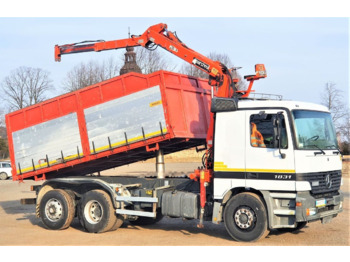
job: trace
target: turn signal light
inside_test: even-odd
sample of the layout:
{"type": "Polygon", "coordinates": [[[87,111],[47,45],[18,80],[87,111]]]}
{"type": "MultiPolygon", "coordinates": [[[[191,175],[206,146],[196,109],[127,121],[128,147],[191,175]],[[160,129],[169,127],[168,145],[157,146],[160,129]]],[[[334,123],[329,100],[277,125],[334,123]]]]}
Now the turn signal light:
{"type": "Polygon", "coordinates": [[[309,208],[307,209],[306,210],[306,216],[311,216],[316,214],[317,213],[316,208],[309,208]]]}
{"type": "Polygon", "coordinates": [[[296,202],[296,206],[299,207],[303,206],[302,205],[302,203],[300,202],[296,202]]]}

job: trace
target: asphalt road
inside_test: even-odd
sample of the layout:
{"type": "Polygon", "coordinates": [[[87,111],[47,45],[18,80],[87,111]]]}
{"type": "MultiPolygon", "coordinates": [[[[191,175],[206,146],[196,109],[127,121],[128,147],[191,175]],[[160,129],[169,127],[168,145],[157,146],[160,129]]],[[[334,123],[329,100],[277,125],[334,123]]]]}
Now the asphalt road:
{"type": "MultiPolygon", "coordinates": [[[[349,246],[350,242],[349,230],[350,226],[349,218],[350,206],[350,181],[349,177],[344,177],[344,184],[341,188],[345,195],[344,210],[329,224],[324,225],[319,222],[310,223],[303,229],[296,233],[273,231],[264,239],[253,243],[241,243],[232,240],[226,231],[223,224],[215,225],[206,221],[203,229],[196,228],[197,220],[188,220],[165,218],[158,223],[151,226],[144,227],[136,226],[126,223],[116,231],[99,234],[90,234],[85,232],[76,218],[69,229],[59,231],[46,230],[39,218],[35,218],[35,205],[20,205],[20,199],[35,197],[34,193],[30,191],[30,186],[41,182],[27,181],[21,183],[10,181],[0,181],[0,216],[1,220],[0,233],[0,246],[230,246],[345,246],[349,246]]],[[[191,169],[194,164],[186,164],[178,163],[173,166],[191,169]]],[[[138,167],[127,167],[123,172],[134,172],[138,167]]]]}

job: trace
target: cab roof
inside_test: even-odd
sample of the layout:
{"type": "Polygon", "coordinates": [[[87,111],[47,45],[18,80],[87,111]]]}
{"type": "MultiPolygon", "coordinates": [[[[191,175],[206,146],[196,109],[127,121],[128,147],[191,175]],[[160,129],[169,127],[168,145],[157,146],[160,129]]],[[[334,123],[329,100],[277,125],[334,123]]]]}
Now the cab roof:
{"type": "Polygon", "coordinates": [[[245,108],[287,108],[290,110],[312,110],[325,112],[329,112],[328,108],[322,105],[311,103],[298,101],[278,100],[250,100],[246,99],[248,100],[239,100],[238,104],[238,108],[242,109],[245,108]]]}

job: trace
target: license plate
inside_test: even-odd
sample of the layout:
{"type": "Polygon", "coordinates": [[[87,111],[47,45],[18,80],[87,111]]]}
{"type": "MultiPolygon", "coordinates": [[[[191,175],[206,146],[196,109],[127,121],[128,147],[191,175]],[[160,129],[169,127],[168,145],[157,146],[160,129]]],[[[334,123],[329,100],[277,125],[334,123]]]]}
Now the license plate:
{"type": "Polygon", "coordinates": [[[321,207],[326,206],[326,199],[322,199],[320,200],[316,200],[316,207],[321,207]]]}

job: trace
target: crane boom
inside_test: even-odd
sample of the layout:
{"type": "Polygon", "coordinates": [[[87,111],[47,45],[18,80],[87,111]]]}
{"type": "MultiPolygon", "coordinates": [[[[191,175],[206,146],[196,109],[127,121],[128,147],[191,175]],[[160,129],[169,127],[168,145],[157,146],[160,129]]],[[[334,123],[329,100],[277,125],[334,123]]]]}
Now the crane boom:
{"type": "Polygon", "coordinates": [[[245,96],[249,95],[247,93],[238,91],[235,85],[238,81],[232,79],[230,70],[223,64],[218,61],[214,61],[187,47],[184,43],[180,41],[176,34],[167,30],[167,25],[162,23],[150,27],[141,35],[119,40],[105,41],[100,40],[96,41],[86,41],[78,43],[63,45],[55,45],[55,61],[61,61],[61,56],[67,54],[96,51],[95,52],[118,49],[128,47],[132,47],[141,46],[150,49],[155,46],[160,46],[169,52],[191,64],[197,68],[205,72],[209,75],[209,85],[217,87],[218,89],[215,95],[219,97],[245,96]]]}

